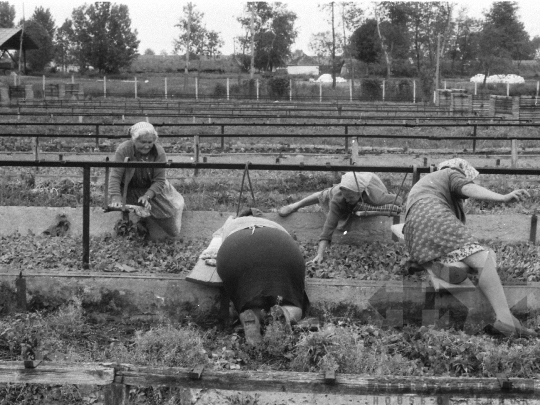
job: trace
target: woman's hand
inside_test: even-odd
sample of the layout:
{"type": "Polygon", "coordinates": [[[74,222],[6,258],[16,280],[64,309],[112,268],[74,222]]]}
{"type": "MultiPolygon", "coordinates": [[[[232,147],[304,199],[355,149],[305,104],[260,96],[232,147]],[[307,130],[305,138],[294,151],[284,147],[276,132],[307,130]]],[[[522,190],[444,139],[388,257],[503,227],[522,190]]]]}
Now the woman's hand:
{"type": "Polygon", "coordinates": [[[307,262],[306,265],[320,265],[324,261],[324,257],[322,255],[318,254],[312,260],[307,262]]]}
{"type": "Polygon", "coordinates": [[[530,194],[525,190],[523,189],[517,189],[519,190],[515,190],[510,193],[506,194],[504,197],[504,202],[510,203],[511,202],[518,202],[523,200],[526,198],[530,198],[530,194]]]}
{"type": "Polygon", "coordinates": [[[150,208],[151,210],[151,205],[149,202],[149,197],[146,195],[142,195],[138,200],[139,203],[142,204],[143,207],[149,210],[150,208]]]}
{"type": "Polygon", "coordinates": [[[111,197],[111,201],[109,204],[109,206],[115,208],[119,208],[122,206],[121,197],[116,195],[111,197]]]}

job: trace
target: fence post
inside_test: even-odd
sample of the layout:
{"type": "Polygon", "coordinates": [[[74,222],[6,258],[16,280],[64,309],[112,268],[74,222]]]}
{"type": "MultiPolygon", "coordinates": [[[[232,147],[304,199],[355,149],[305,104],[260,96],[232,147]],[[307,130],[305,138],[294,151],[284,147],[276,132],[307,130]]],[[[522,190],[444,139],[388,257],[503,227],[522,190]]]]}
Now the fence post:
{"type": "Polygon", "coordinates": [[[474,82],[474,94],[476,97],[477,93],[477,82],[474,82]]]}
{"type": "Polygon", "coordinates": [[[227,78],[227,100],[229,100],[229,78],[227,78]]]}
{"type": "Polygon", "coordinates": [[[90,228],[90,166],[86,165],[83,168],[83,227],[82,231],[83,249],[83,256],[82,260],[84,269],[89,269],[89,258],[90,228]]]}
{"type": "Polygon", "coordinates": [[[74,84],[75,83],[74,79],[74,75],[72,75],[71,78],[71,83],[74,84]]]}
{"type": "Polygon", "coordinates": [[[507,87],[506,85],[507,89],[507,95],[506,93],[507,97],[509,96],[509,92],[510,84],[511,83],[507,82],[507,87]]]}
{"type": "Polygon", "coordinates": [[[104,98],[106,98],[106,76],[104,76],[103,79],[103,84],[104,98]]]}
{"type": "Polygon", "coordinates": [[[290,88],[289,94],[290,96],[290,101],[292,101],[292,79],[290,79],[290,84],[289,82],[290,88]]]}
{"type": "Polygon", "coordinates": [[[512,168],[516,168],[517,166],[518,157],[517,146],[517,141],[516,139],[512,139],[511,142],[511,166],[512,168]]]}
{"type": "Polygon", "coordinates": [[[420,174],[419,174],[417,165],[413,165],[413,171],[412,182],[412,186],[414,186],[420,179],[420,174]]]}
{"type": "Polygon", "coordinates": [[[382,87],[382,100],[384,103],[385,99],[385,81],[383,78],[382,87]]]}
{"type": "Polygon", "coordinates": [[[223,125],[221,125],[221,149],[224,150],[224,136],[223,136],[225,131],[224,130],[225,126],[223,125]]]}
{"type": "MultiPolygon", "coordinates": [[[[107,209],[109,202],[108,203],[109,195],[108,197],[109,185],[109,178],[110,168],[106,166],[105,170],[104,189],[104,194],[103,209],[107,209]]],[[[109,162],[109,157],[106,157],[105,162],[109,162]]]]}
{"type": "MultiPolygon", "coordinates": [[[[199,137],[200,136],[196,135],[194,137],[194,162],[197,163],[199,162],[199,137]]],[[[198,168],[196,168],[194,172],[194,175],[197,176],[198,174],[198,168]]]]}
{"type": "Polygon", "coordinates": [[[256,98],[258,102],[259,99],[259,79],[256,79],[256,98]]]}
{"type": "Polygon", "coordinates": [[[43,94],[43,98],[45,98],[45,93],[46,83],[46,79],[45,75],[43,75],[42,80],[43,94]]]}
{"type": "Polygon", "coordinates": [[[447,87],[447,82],[445,79],[444,84],[444,88],[446,91],[447,87]]]}
{"type": "Polygon", "coordinates": [[[320,95],[320,102],[322,102],[322,82],[319,82],[320,92],[319,91],[320,95]]]}
{"type": "Polygon", "coordinates": [[[413,80],[413,103],[416,103],[416,82],[417,81],[413,80]]]}
{"type": "Polygon", "coordinates": [[[474,125],[473,132],[472,137],[473,135],[473,153],[477,152],[476,151],[476,139],[475,139],[477,135],[477,125],[474,125]]]}
{"type": "Polygon", "coordinates": [[[531,221],[530,238],[530,242],[534,245],[536,245],[537,224],[537,217],[536,213],[533,213],[532,217],[531,215],[531,221]]]}
{"type": "Polygon", "coordinates": [[[351,102],[353,101],[353,97],[352,84],[352,80],[353,80],[351,77],[349,85],[350,101],[351,102]]]}
{"type": "Polygon", "coordinates": [[[134,77],[134,98],[137,99],[137,77],[134,77]]]}
{"type": "Polygon", "coordinates": [[[34,139],[34,160],[39,160],[39,139],[40,138],[36,137],[34,139]]]}
{"type": "Polygon", "coordinates": [[[540,81],[537,81],[536,91],[535,104],[536,106],[538,99],[538,98],[540,87],[540,81]]]}
{"type": "Polygon", "coordinates": [[[167,79],[165,76],[164,81],[164,91],[165,99],[169,98],[168,97],[167,79]]]}
{"type": "Polygon", "coordinates": [[[113,383],[105,388],[104,393],[104,405],[127,405],[129,400],[129,386],[124,384],[118,383],[113,383]]]}

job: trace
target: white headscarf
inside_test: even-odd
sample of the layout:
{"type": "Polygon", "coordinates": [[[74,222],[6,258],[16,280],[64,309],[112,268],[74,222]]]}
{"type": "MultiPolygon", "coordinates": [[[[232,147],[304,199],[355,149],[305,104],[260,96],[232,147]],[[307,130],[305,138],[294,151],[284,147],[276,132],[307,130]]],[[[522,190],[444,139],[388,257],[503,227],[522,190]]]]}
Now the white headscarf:
{"type": "Polygon", "coordinates": [[[146,134],[153,134],[156,138],[157,140],[158,136],[157,132],[152,124],[142,121],[144,122],[141,122],[137,123],[130,127],[129,131],[130,137],[134,140],[140,137],[141,135],[146,134]]]}
{"type": "Polygon", "coordinates": [[[453,158],[455,159],[450,159],[442,162],[437,165],[437,169],[440,170],[444,168],[456,168],[460,170],[465,174],[466,178],[470,180],[474,180],[480,173],[467,161],[463,159],[459,158],[453,158]]]}
{"type": "Polygon", "coordinates": [[[361,194],[366,188],[373,177],[373,173],[369,172],[346,172],[342,177],[339,186],[361,194]]]}

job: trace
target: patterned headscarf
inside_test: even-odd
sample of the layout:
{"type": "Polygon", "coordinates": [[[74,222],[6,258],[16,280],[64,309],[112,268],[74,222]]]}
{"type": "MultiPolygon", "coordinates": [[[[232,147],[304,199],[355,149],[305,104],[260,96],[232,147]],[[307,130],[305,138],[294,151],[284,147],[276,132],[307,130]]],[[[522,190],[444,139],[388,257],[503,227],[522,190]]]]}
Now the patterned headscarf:
{"type": "Polygon", "coordinates": [[[453,158],[455,159],[450,159],[442,162],[437,165],[437,169],[440,170],[444,168],[456,168],[460,170],[465,174],[466,178],[470,180],[474,180],[479,174],[479,173],[470,163],[463,159],[459,158],[453,158]]]}
{"type": "Polygon", "coordinates": [[[373,177],[373,173],[369,172],[356,172],[356,177],[354,172],[346,172],[342,177],[339,186],[346,188],[352,191],[362,193],[365,189],[373,177]]]}
{"type": "Polygon", "coordinates": [[[134,140],[140,137],[141,135],[146,134],[153,134],[156,138],[157,140],[158,136],[157,132],[152,124],[142,121],[144,122],[141,122],[137,123],[130,127],[129,131],[130,137],[134,140]]]}

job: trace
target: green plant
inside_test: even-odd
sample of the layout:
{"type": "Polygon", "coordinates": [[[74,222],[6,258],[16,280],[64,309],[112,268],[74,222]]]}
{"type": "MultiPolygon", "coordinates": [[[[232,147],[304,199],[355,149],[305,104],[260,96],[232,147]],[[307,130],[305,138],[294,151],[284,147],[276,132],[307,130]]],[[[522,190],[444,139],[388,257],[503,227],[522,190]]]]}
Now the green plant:
{"type": "Polygon", "coordinates": [[[278,98],[283,98],[288,96],[289,88],[290,85],[288,77],[272,77],[267,80],[267,89],[269,97],[278,98]]]}

